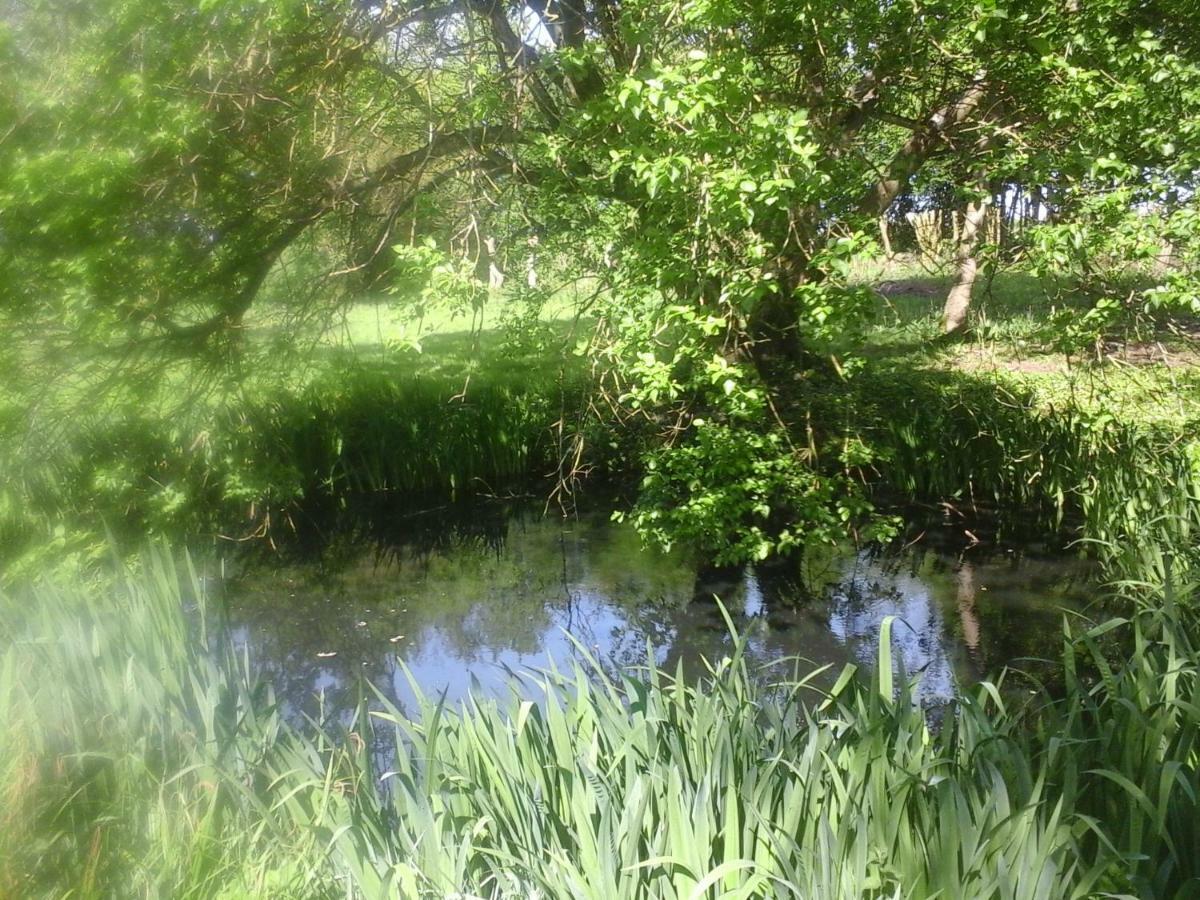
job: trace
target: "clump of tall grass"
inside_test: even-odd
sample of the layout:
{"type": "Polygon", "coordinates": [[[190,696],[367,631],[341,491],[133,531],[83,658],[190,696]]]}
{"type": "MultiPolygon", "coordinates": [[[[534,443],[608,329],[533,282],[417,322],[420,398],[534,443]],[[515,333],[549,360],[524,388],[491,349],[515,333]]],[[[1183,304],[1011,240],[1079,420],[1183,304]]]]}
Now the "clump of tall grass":
{"type": "Polygon", "coordinates": [[[0,816],[0,896],[124,896],[209,897],[249,872],[243,861],[264,850],[247,812],[247,789],[281,728],[267,696],[256,694],[243,663],[209,633],[205,615],[188,622],[177,574],[162,555],[149,555],[140,574],[112,583],[45,583],[20,597],[5,597],[0,623],[5,648],[0,659],[0,790],[5,800],[0,816]]]}
{"type": "Polygon", "coordinates": [[[350,505],[364,495],[386,496],[418,505],[467,498],[480,493],[517,491],[556,470],[559,452],[554,425],[578,402],[583,389],[577,375],[552,371],[482,371],[469,378],[394,371],[353,361],[296,386],[252,384],[175,415],[132,401],[99,420],[75,423],[43,454],[29,453],[29,438],[14,429],[0,430],[0,564],[33,553],[26,570],[36,570],[41,557],[61,557],[66,548],[106,549],[112,540],[138,545],[149,535],[284,535],[289,523],[350,505]]]}
{"type": "Polygon", "coordinates": [[[1065,638],[1063,697],[990,683],[968,693],[933,727],[892,665],[889,621],[883,628],[878,668],[869,678],[848,668],[832,685],[811,675],[763,681],[736,648],[699,678],[656,668],[612,676],[581,652],[572,670],[527,675],[542,691],[454,707],[426,698],[410,718],[378,697],[341,724],[288,723],[217,626],[198,586],[152,553],[145,571],[113,585],[42,586],[21,605],[4,606],[5,647],[0,658],[0,795],[0,892],[29,896],[512,897],[1084,897],[1103,891],[1147,897],[1191,897],[1200,881],[1199,656],[1175,602],[1065,638]],[[1098,645],[1118,632],[1128,634],[1131,657],[1114,666],[1098,645]]]}
{"type": "Polygon", "coordinates": [[[968,509],[975,505],[1015,512],[1049,533],[1067,526],[1072,536],[1082,540],[1121,576],[1137,573],[1146,547],[1168,547],[1178,556],[1194,552],[1200,532],[1200,446],[1193,425],[1171,427],[1121,420],[1101,410],[1086,410],[1070,404],[1051,410],[1020,385],[992,377],[929,371],[901,372],[886,368],[857,375],[848,394],[834,401],[851,411],[826,415],[829,422],[848,421],[848,431],[865,439],[875,452],[874,475],[881,486],[916,499],[951,500],[968,509]]]}

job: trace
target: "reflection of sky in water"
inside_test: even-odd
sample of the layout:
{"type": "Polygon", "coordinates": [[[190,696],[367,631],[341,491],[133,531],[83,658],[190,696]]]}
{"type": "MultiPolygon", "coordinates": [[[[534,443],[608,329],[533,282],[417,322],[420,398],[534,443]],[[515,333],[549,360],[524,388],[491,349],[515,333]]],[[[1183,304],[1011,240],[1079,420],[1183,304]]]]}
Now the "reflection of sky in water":
{"type": "Polygon", "coordinates": [[[830,592],[829,630],[862,663],[872,667],[878,659],[880,630],[885,617],[896,617],[892,630],[893,659],[896,671],[919,679],[918,695],[927,701],[948,701],[955,696],[955,671],[946,648],[954,639],[946,629],[941,610],[925,585],[918,579],[894,573],[890,575],[860,558],[847,574],[847,578],[830,592]]]}
{"type": "Polygon", "coordinates": [[[237,643],[245,644],[290,711],[315,709],[314,695],[323,694],[327,710],[352,706],[362,674],[410,713],[414,699],[410,676],[430,699],[462,700],[471,692],[498,697],[514,689],[531,698],[540,694],[528,678],[513,678],[510,673],[555,667],[563,669],[582,659],[577,642],[608,671],[633,670],[645,664],[648,652],[660,666],[700,674],[702,657],[714,661],[730,651],[728,628],[713,595],[721,597],[754,662],[801,656],[812,665],[876,664],[881,622],[892,615],[894,658],[908,675],[919,677],[919,696],[930,704],[953,698],[956,683],[973,680],[1016,657],[1038,652],[1037,639],[1056,632],[1061,607],[1081,595],[1073,562],[1008,555],[949,557],[932,552],[886,557],[851,552],[833,560],[820,580],[797,578],[797,572],[775,569],[699,573],[680,559],[640,551],[626,529],[603,520],[563,522],[546,520],[510,526],[501,548],[467,546],[395,565],[366,557],[322,576],[298,570],[249,574],[233,589],[231,607],[237,643]]]}
{"type": "MultiPolygon", "coordinates": [[[[566,667],[580,657],[576,645],[568,634],[603,661],[627,658],[644,648],[629,646],[635,635],[624,616],[606,598],[581,591],[561,608],[552,611],[550,624],[537,636],[538,649],[531,653],[506,648],[484,646],[471,655],[462,655],[442,634],[432,629],[421,636],[415,651],[399,655],[412,677],[430,700],[442,696],[454,701],[462,700],[472,691],[500,697],[516,686],[527,696],[535,697],[539,694],[526,679],[513,679],[509,674],[566,667]]],[[[413,700],[413,690],[401,666],[396,666],[391,678],[393,694],[405,707],[413,700]]],[[[655,658],[661,663],[663,655],[660,651],[655,658]]]]}

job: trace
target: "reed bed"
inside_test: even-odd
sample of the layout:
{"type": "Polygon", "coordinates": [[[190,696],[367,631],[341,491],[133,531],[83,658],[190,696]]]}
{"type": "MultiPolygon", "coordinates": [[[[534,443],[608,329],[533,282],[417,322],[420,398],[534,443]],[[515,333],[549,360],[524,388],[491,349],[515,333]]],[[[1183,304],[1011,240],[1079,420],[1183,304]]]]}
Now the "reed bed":
{"type": "Polygon", "coordinates": [[[0,433],[0,458],[6,473],[0,481],[0,563],[27,554],[22,570],[33,572],[72,549],[101,554],[113,541],[134,546],[150,535],[210,535],[280,537],[290,520],[353,504],[356,497],[390,495],[417,505],[465,499],[479,494],[515,492],[556,470],[560,449],[556,423],[579,406],[582,380],[568,372],[496,372],[469,379],[395,371],[353,363],[300,386],[249,387],[180,417],[131,405],[65,435],[48,456],[35,455],[13,435],[0,433]]]}
{"type": "Polygon", "coordinates": [[[915,500],[948,500],[968,514],[977,509],[1019,514],[1024,524],[1046,533],[1064,531],[1084,544],[1107,564],[1115,578],[1139,572],[1148,547],[1169,548],[1174,555],[1196,557],[1200,544],[1200,423],[1166,426],[1122,420],[1100,410],[1086,410],[1067,402],[1061,409],[1050,408],[1019,385],[992,377],[978,378],[960,373],[880,371],[860,375],[850,392],[833,400],[854,413],[825,412],[825,422],[845,421],[849,435],[863,437],[877,454],[869,477],[885,489],[915,500]]]}
{"type": "MultiPolygon", "coordinates": [[[[94,556],[112,543],[137,547],[146,535],[278,538],[307,523],[324,532],[336,530],[341,513],[387,498],[398,514],[476,495],[549,489],[544,479],[565,467],[605,472],[630,482],[636,480],[644,435],[584,416],[588,387],[582,370],[494,359],[477,372],[386,368],[350,358],[299,385],[273,382],[229,393],[184,418],[130,403],[78,427],[42,456],[19,433],[19,416],[0,417],[0,567],[6,575],[33,572],[71,551],[94,556]],[[586,446],[588,455],[575,460],[571,447],[586,446]]],[[[1200,531],[1200,422],[1138,423],[1064,401],[1054,409],[1025,387],[1001,377],[910,368],[879,361],[847,381],[814,379],[780,402],[805,444],[814,426],[818,461],[838,467],[838,448],[862,441],[874,456],[858,474],[892,498],[952,502],[962,510],[1009,511],[1043,534],[1062,530],[1087,542],[1118,573],[1136,572],[1141,547],[1168,546],[1177,554],[1196,554],[1200,531]]]]}
{"type": "Polygon", "coordinates": [[[875,673],[844,671],[831,689],[819,689],[811,673],[752,673],[737,649],[698,678],[654,667],[613,678],[579,652],[579,663],[566,672],[528,673],[543,699],[478,700],[453,708],[426,698],[409,717],[369,692],[350,721],[290,723],[225,634],[200,581],[158,552],[116,583],[61,581],[5,601],[0,666],[0,896],[649,898],[704,897],[1082,897],[1104,892],[1149,898],[1194,896],[1200,884],[1199,654],[1179,609],[1185,586],[1133,616],[1064,634],[1063,689],[1057,697],[1012,676],[968,692],[932,726],[890,656],[890,621],[885,623],[875,673]],[[1130,658],[1114,665],[1101,649],[1122,636],[1130,658]]]}

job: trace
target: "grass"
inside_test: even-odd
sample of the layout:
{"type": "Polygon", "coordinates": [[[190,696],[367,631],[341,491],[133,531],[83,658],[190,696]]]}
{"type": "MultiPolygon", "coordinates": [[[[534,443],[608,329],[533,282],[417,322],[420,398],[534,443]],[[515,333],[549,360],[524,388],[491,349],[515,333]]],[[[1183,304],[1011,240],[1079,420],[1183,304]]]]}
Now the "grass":
{"type": "MultiPolygon", "coordinates": [[[[570,280],[535,304],[523,302],[519,295],[500,295],[479,310],[469,311],[440,306],[425,310],[405,298],[388,295],[363,295],[344,308],[319,333],[319,342],[329,349],[348,351],[360,358],[374,354],[385,355],[398,349],[432,346],[442,353],[467,350],[470,356],[495,348],[502,342],[503,332],[541,328],[569,334],[585,317],[598,286],[590,277],[570,280]]],[[[280,326],[267,314],[249,326],[259,340],[270,339],[280,326]]]]}
{"type": "Polygon", "coordinates": [[[368,299],[350,306],[338,324],[297,343],[265,314],[248,326],[244,358],[229,375],[184,365],[139,382],[131,377],[118,390],[104,393],[86,378],[45,389],[0,398],[0,456],[5,468],[0,487],[0,558],[16,576],[37,571],[49,558],[101,556],[111,541],[138,543],[148,534],[281,537],[300,519],[327,519],[357,493],[388,494],[421,503],[523,489],[530,480],[555,472],[566,449],[564,420],[578,413],[586,364],[572,351],[583,323],[565,315],[586,299],[584,286],[557,294],[543,310],[500,303],[496,315],[514,319],[504,331],[462,331],[463,320],[441,309],[418,330],[396,305],[368,299]],[[30,453],[30,446],[52,447],[50,454],[30,453]]]}
{"type": "MultiPolygon", "coordinates": [[[[370,297],[345,307],[342,317],[298,347],[268,303],[247,326],[243,366],[226,384],[181,368],[165,378],[120,390],[112,403],[92,403],[93,384],[80,382],[43,393],[59,406],[50,417],[32,418],[23,406],[37,391],[0,405],[0,559],[20,560],[15,575],[36,571],[49,557],[102,555],[112,538],[132,546],[149,534],[281,537],[306,519],[324,528],[365,493],[423,505],[478,493],[519,492],[572,456],[571,432],[585,417],[586,361],[572,351],[591,325],[585,317],[594,285],[582,282],[565,287],[540,308],[509,297],[474,324],[506,326],[468,331],[469,317],[436,306],[420,321],[388,298],[370,297]],[[56,448],[51,454],[30,453],[31,446],[56,448]]],[[[905,288],[882,297],[861,351],[870,364],[832,409],[820,411],[817,430],[865,434],[878,457],[865,476],[915,500],[975,501],[1033,511],[1044,529],[1082,522],[1078,535],[1103,547],[1194,541],[1200,461],[1200,366],[1156,364],[1139,342],[1132,362],[1119,352],[1099,362],[1067,356],[1047,343],[1047,302],[1038,281],[1017,272],[1000,273],[977,299],[966,340],[938,340],[938,311],[946,278],[909,263],[859,273],[859,278],[905,288]]],[[[614,444],[625,468],[637,466],[638,449],[618,434],[590,445],[614,444]]],[[[1192,352],[1181,338],[1164,339],[1173,360],[1188,364],[1192,352]]]]}
{"type": "Polygon", "coordinates": [[[1105,412],[1134,423],[1182,428],[1200,420],[1200,346],[1187,328],[1170,327],[1170,323],[1145,323],[1109,335],[1099,356],[1091,346],[1066,353],[1060,341],[1062,325],[1053,325],[1055,315],[1082,315],[1089,305],[1084,297],[1052,296],[1053,288],[1020,271],[1001,271],[983,280],[976,290],[965,339],[946,341],[940,335],[941,306],[950,281],[946,275],[908,261],[863,271],[858,276],[875,284],[891,281],[896,292],[881,297],[863,349],[867,357],[896,365],[963,373],[989,378],[1033,392],[1039,403],[1049,409],[1105,412]]]}
{"type": "Polygon", "coordinates": [[[476,701],[450,709],[429,698],[412,721],[377,699],[345,723],[286,723],[248,660],[234,651],[195,579],[152,552],[142,571],[109,583],[64,580],[5,601],[0,618],[7,639],[0,654],[0,795],[0,893],[19,896],[308,897],[751,897],[1085,897],[1104,891],[1148,898],[1191,896],[1200,880],[1200,652],[1178,607],[1191,586],[1175,587],[1132,618],[1078,627],[1063,645],[1064,695],[1057,699],[1034,688],[1026,703],[988,683],[964,698],[933,729],[894,670],[886,622],[875,675],[847,671],[825,692],[806,673],[765,684],[736,651],[696,684],[654,667],[613,680],[598,667],[528,675],[545,700],[476,701]],[[1127,665],[1111,666],[1099,647],[1120,634],[1132,651],[1127,665]]]}
{"type": "Polygon", "coordinates": [[[1127,342],[1115,334],[1102,357],[1067,355],[1054,341],[1050,304],[1037,280],[1018,272],[999,273],[976,298],[967,335],[952,341],[938,337],[945,279],[909,266],[859,273],[876,284],[890,279],[895,291],[881,297],[863,352],[871,364],[847,385],[833,387],[833,405],[822,417],[864,437],[877,454],[869,477],[894,494],[917,500],[946,500],[965,510],[1014,510],[1043,531],[1065,529],[1121,572],[1137,570],[1141,546],[1168,546],[1181,555],[1195,555],[1200,516],[1200,355],[1190,338],[1180,331],[1143,331],[1127,342]]]}

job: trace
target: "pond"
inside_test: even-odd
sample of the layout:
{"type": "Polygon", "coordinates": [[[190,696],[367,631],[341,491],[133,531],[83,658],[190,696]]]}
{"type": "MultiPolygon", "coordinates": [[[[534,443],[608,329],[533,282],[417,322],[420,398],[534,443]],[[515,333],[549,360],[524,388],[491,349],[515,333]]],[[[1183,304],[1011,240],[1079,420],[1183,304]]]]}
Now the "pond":
{"type": "Polygon", "coordinates": [[[427,696],[459,701],[472,692],[498,696],[514,688],[535,697],[535,688],[512,674],[553,666],[564,668],[590,654],[609,672],[637,668],[651,656],[662,666],[702,675],[704,659],[719,660],[733,644],[722,604],[755,663],[801,657],[801,668],[851,663],[874,667],[883,617],[894,616],[894,656],[907,673],[919,676],[919,696],[930,706],[953,699],[958,688],[1026,660],[1059,655],[1064,611],[1081,609],[1095,592],[1090,567],[1078,557],[1033,546],[973,543],[960,529],[934,529],[901,550],[845,549],[812,553],[802,562],[717,570],[684,556],[644,550],[632,530],[600,512],[566,518],[518,509],[486,507],[449,522],[438,516],[380,539],[378,535],[324,546],[317,561],[286,565],[253,563],[227,582],[226,595],[234,639],[246,646],[291,713],[344,710],[354,704],[363,675],[402,709],[413,712],[413,680],[427,696]]]}

